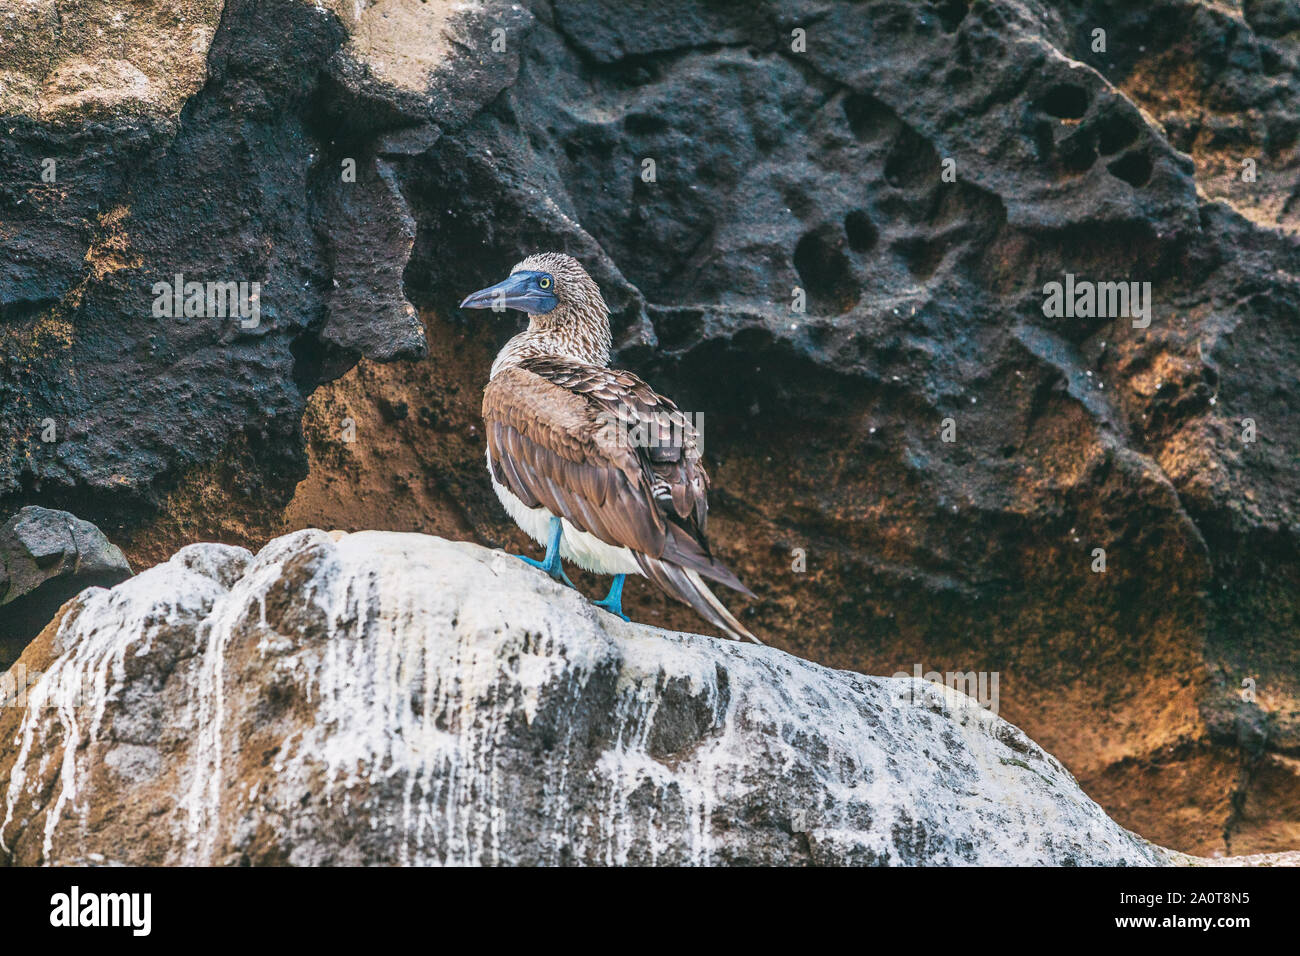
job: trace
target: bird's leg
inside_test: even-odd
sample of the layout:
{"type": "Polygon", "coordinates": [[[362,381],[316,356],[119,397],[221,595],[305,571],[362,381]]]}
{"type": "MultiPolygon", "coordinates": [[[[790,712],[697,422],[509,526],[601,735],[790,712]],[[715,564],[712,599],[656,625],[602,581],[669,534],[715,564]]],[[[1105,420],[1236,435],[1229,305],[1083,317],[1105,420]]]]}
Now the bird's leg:
{"type": "Polygon", "coordinates": [[[549,538],[546,554],[541,562],[523,555],[515,555],[528,564],[544,571],[555,580],[572,588],[576,588],[564,572],[559,552],[562,535],[561,518],[553,516],[550,521],[549,532],[549,538]]]}
{"type": "Polygon", "coordinates": [[[595,606],[600,607],[621,618],[625,621],[631,621],[623,612],[621,605],[623,587],[626,574],[619,574],[614,577],[608,594],[604,599],[593,602],[595,606]]]}

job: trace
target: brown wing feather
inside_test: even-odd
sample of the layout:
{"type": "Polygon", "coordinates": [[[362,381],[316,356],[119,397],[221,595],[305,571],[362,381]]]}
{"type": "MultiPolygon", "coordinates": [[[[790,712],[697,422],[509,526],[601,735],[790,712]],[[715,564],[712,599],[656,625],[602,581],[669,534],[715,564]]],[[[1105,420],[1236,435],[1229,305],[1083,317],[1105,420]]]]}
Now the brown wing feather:
{"type": "Polygon", "coordinates": [[[691,420],[669,399],[658,394],[632,372],[592,366],[555,356],[529,359],[521,367],[588,399],[597,406],[605,419],[617,423],[641,440],[633,443],[639,466],[649,481],[657,505],[668,519],[688,533],[706,555],[710,553],[706,536],[708,475],[701,461],[698,434],[691,420]]]}
{"type": "Polygon", "coordinates": [[[607,543],[654,555],[663,554],[668,528],[658,510],[647,504],[648,493],[631,449],[619,449],[599,434],[602,425],[592,413],[587,400],[528,371],[514,367],[501,372],[485,388],[483,410],[489,449],[497,480],[530,507],[542,506],[607,543]]]}
{"type": "Polygon", "coordinates": [[[750,593],[728,569],[710,555],[706,537],[708,476],[699,460],[698,439],[689,421],[670,400],[659,396],[634,374],[547,357],[501,371],[484,390],[483,412],[494,477],[529,507],[542,506],[604,542],[685,567],[745,593],[750,593]],[[657,445],[649,449],[626,442],[622,429],[646,424],[661,415],[672,427],[657,445]]]}

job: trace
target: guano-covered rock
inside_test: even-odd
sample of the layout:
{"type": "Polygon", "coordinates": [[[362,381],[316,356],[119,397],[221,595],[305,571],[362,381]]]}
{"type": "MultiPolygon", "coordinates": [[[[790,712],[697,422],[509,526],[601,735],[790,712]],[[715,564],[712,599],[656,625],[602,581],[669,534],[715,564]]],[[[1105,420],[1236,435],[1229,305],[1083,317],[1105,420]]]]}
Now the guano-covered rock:
{"type": "Polygon", "coordinates": [[[39,671],[18,705],[0,709],[0,857],[11,863],[237,864],[1154,864],[1169,855],[1112,822],[1059,763],[1012,726],[960,694],[919,681],[870,677],[805,662],[777,650],[623,623],[506,554],[423,535],[368,532],[342,537],[306,530],[274,541],[257,556],[229,546],[197,545],[114,589],[86,591],[28,650],[6,679],[39,671]]]}

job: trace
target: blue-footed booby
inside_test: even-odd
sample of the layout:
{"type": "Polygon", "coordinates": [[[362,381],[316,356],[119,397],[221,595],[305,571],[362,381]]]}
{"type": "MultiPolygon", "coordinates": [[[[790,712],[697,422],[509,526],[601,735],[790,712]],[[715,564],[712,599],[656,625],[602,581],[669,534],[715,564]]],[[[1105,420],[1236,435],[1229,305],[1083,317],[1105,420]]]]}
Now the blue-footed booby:
{"type": "Polygon", "coordinates": [[[732,615],[706,583],[705,578],[753,596],[737,577],[711,554],[706,534],[708,476],[700,460],[698,433],[687,416],[633,373],[609,368],[611,341],[608,308],[597,286],[577,260],[562,253],[540,253],[520,261],[505,281],[467,296],[460,308],[520,309],[529,316],[529,327],[509,340],[495,359],[483,399],[488,468],[495,492],[516,524],[547,549],[543,560],[517,556],[571,587],[561,561],[566,559],[596,573],[615,575],[608,596],[593,603],[623,618],[622,591],[626,574],[641,574],[732,637],[762,643],[732,615]]]}

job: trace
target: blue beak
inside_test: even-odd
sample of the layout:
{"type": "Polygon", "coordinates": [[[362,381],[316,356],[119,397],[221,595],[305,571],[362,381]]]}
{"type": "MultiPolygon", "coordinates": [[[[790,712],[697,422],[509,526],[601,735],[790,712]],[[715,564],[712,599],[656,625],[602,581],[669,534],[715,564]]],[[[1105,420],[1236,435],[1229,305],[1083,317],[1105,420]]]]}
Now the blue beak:
{"type": "Polygon", "coordinates": [[[545,291],[538,287],[536,279],[546,273],[522,271],[513,274],[502,282],[471,294],[462,301],[459,308],[490,309],[500,312],[510,308],[533,314],[541,314],[554,310],[558,301],[552,292],[545,291]]]}

